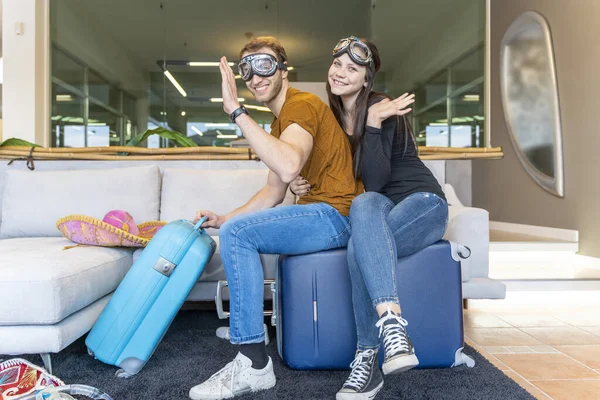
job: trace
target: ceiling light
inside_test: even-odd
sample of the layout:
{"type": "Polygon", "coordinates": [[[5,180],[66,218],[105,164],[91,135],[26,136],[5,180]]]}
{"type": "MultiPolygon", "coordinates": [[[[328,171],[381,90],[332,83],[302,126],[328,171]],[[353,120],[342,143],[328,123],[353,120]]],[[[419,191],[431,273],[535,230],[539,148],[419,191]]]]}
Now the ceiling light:
{"type": "MultiPolygon", "coordinates": [[[[221,102],[223,102],[223,98],[210,98],[210,102],[216,103],[221,102]]],[[[237,98],[237,101],[240,102],[244,102],[245,100],[245,98],[237,98]]]]}
{"type": "MultiPolygon", "coordinates": [[[[188,62],[188,66],[197,67],[218,67],[220,64],[220,62],[188,62]]],[[[229,67],[230,66],[234,66],[234,63],[232,62],[228,62],[229,67]]]]}
{"type": "Polygon", "coordinates": [[[186,111],[181,111],[181,116],[186,116],[186,111]]]}
{"type": "Polygon", "coordinates": [[[218,134],[216,137],[220,139],[234,139],[239,137],[236,135],[230,135],[222,134],[218,134]]]}
{"type": "Polygon", "coordinates": [[[462,99],[464,101],[477,102],[481,99],[480,98],[479,94],[465,94],[462,99]]]}
{"type": "Polygon", "coordinates": [[[200,136],[203,136],[203,132],[202,132],[197,128],[194,126],[192,126],[191,129],[200,136]]]}
{"type": "Polygon", "coordinates": [[[72,95],[68,94],[57,94],[56,96],[56,100],[60,102],[68,102],[73,100],[73,99],[72,95]]]}
{"type": "Polygon", "coordinates": [[[177,81],[168,70],[165,70],[164,73],[171,82],[183,97],[187,97],[187,93],[185,91],[177,81]]]}
{"type": "Polygon", "coordinates": [[[246,105],[244,106],[248,109],[259,110],[257,111],[271,112],[271,110],[267,107],[263,106],[251,105],[246,105]]]}
{"type": "Polygon", "coordinates": [[[208,127],[229,127],[233,124],[225,123],[206,123],[205,126],[208,127]]]}

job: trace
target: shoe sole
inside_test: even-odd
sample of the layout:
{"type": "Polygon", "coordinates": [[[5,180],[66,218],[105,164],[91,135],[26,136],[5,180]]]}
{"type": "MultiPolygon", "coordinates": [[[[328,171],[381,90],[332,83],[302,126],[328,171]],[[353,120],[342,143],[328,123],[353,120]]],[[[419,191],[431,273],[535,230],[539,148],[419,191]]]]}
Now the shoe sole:
{"type": "Polygon", "coordinates": [[[417,366],[419,363],[418,359],[414,353],[410,355],[404,355],[398,356],[384,363],[382,367],[382,370],[385,376],[386,375],[398,374],[411,369],[417,366]]]}
{"type": "Polygon", "coordinates": [[[270,382],[265,386],[253,391],[252,390],[248,390],[234,394],[233,396],[227,397],[223,397],[218,395],[210,396],[195,396],[189,393],[189,398],[192,400],[217,400],[230,399],[251,393],[255,393],[273,388],[276,384],[276,379],[270,382]]]}
{"type": "Polygon", "coordinates": [[[360,393],[344,392],[340,393],[339,391],[336,395],[336,400],[371,400],[376,396],[383,386],[383,380],[377,387],[369,392],[360,393]]]}

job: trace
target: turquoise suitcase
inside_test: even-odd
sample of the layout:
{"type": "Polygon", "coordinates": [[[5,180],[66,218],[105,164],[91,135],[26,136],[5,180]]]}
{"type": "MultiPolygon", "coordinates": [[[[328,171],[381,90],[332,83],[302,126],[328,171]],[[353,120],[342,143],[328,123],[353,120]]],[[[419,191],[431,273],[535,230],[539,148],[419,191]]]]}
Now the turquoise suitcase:
{"type": "Polygon", "coordinates": [[[115,292],[86,339],[86,343],[89,353],[102,362],[120,367],[115,376],[128,377],[135,375],[144,367],[168,329],[172,321],[213,255],[217,244],[200,226],[206,219],[202,219],[195,225],[189,221],[181,220],[171,222],[158,231],[129,271],[115,292]]]}

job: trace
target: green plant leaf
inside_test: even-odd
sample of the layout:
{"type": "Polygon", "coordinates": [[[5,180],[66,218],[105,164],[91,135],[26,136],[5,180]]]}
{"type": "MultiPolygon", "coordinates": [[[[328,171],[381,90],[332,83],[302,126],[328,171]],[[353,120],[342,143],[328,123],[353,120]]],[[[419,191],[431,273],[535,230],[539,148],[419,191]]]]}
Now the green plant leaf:
{"type": "Polygon", "coordinates": [[[132,138],[126,145],[129,146],[138,146],[142,142],[148,139],[148,137],[155,134],[167,139],[173,140],[179,145],[183,147],[196,147],[198,146],[193,140],[179,132],[169,130],[162,127],[158,127],[152,130],[148,130],[132,138]]]}
{"type": "Polygon", "coordinates": [[[21,139],[15,138],[9,138],[0,144],[0,147],[11,146],[25,146],[30,148],[33,147],[42,147],[40,146],[35,144],[21,139]]]}

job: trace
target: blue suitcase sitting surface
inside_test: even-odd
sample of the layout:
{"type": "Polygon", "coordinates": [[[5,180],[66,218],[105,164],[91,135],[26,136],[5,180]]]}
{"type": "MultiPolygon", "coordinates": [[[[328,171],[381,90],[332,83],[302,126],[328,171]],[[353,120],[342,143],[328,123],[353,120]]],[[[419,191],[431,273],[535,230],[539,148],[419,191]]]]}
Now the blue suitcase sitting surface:
{"type": "Polygon", "coordinates": [[[86,345],[94,357],[105,363],[119,366],[129,375],[136,374],[145,365],[169,327],[173,319],[214,253],[216,245],[212,238],[199,228],[200,222],[195,226],[188,221],[180,220],[169,223],[160,229],[131,268],[119,286],[86,339],[86,345]]]}
{"type": "MultiPolygon", "coordinates": [[[[289,367],[299,369],[347,369],[352,361],[356,350],[356,329],[351,297],[351,286],[346,257],[346,249],[338,249],[300,256],[280,257],[277,293],[278,299],[277,312],[278,338],[280,354],[289,367]]],[[[454,258],[451,244],[446,241],[440,241],[417,253],[399,260],[396,269],[397,288],[403,316],[408,322],[407,331],[414,345],[420,368],[448,367],[466,361],[462,354],[463,342],[462,294],[460,262],[454,258]]]]}

